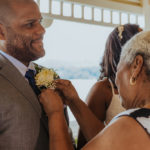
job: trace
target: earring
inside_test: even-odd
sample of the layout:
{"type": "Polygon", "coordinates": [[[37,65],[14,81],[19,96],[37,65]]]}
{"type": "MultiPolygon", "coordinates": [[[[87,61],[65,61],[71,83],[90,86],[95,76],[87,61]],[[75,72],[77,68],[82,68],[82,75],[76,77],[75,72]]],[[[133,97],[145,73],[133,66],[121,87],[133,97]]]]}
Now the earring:
{"type": "Polygon", "coordinates": [[[135,77],[131,77],[130,80],[130,85],[135,85],[136,83],[136,78],[135,77]]]}

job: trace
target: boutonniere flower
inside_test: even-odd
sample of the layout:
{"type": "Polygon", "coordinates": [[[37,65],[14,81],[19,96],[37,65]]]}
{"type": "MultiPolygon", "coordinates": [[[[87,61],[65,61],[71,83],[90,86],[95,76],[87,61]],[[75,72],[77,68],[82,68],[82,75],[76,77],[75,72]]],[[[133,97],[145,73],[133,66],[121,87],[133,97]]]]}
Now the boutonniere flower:
{"type": "Polygon", "coordinates": [[[45,68],[36,64],[35,65],[36,73],[35,80],[36,84],[40,90],[49,88],[54,89],[55,89],[55,84],[54,80],[57,79],[59,79],[59,75],[56,73],[54,69],[50,68],[51,69],[45,68]]]}

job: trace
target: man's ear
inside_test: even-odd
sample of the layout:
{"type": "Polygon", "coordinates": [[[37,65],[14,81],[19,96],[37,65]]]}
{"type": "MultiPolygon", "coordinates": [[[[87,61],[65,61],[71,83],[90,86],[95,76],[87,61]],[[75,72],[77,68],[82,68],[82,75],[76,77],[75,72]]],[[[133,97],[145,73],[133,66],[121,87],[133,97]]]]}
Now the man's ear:
{"type": "Polygon", "coordinates": [[[0,23],[0,40],[5,40],[5,30],[4,26],[0,23]]]}
{"type": "Polygon", "coordinates": [[[134,60],[131,66],[131,76],[136,79],[137,79],[142,70],[143,65],[143,61],[144,61],[142,56],[141,55],[137,55],[134,60]]]}

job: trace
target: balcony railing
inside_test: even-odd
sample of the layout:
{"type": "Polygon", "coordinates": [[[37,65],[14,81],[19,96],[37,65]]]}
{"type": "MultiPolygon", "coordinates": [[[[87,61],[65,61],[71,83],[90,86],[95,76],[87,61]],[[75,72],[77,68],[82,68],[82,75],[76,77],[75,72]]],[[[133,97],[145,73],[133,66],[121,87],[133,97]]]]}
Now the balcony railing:
{"type": "MultiPolygon", "coordinates": [[[[118,10],[114,9],[112,8],[114,7],[108,8],[104,7],[105,3],[106,0],[102,3],[100,4],[104,4],[100,8],[99,4],[94,3],[94,0],[93,1],[93,5],[87,0],[87,3],[80,3],[84,1],[77,0],[73,1],[74,0],[36,0],[40,7],[40,9],[43,15],[45,22],[44,22],[47,27],[51,24],[51,20],[55,19],[59,19],[64,20],[78,22],[90,24],[100,25],[107,26],[116,26],[127,23],[133,23],[140,24],[141,26],[141,22],[143,22],[142,27],[144,27],[144,21],[143,17],[141,13],[139,13],[140,8],[137,8],[137,11],[131,11],[123,9],[118,10]]],[[[116,1],[124,2],[125,1],[131,2],[131,0],[114,0],[116,1]]],[[[133,2],[134,3],[140,3],[140,1],[141,0],[133,2]]],[[[112,1],[114,1],[113,0],[109,0],[112,1]]]]}

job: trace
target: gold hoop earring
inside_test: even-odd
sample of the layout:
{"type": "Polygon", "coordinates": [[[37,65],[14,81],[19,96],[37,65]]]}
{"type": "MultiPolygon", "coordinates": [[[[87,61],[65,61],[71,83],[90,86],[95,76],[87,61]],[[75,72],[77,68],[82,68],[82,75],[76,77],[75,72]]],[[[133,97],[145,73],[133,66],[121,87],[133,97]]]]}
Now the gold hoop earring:
{"type": "Polygon", "coordinates": [[[131,77],[130,80],[130,85],[135,85],[136,83],[136,78],[135,77],[131,77]]]}

